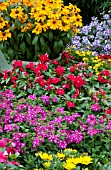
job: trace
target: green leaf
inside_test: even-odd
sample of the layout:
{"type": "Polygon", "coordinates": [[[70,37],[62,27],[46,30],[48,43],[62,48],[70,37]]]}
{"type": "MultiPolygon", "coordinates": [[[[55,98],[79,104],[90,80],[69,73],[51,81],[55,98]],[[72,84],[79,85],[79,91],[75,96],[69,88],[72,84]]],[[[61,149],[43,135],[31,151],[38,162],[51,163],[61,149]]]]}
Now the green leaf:
{"type": "Polygon", "coordinates": [[[21,22],[17,19],[15,19],[15,25],[19,31],[21,28],[21,22]]]}
{"type": "Polygon", "coordinates": [[[43,37],[41,35],[40,37],[40,41],[42,48],[45,44],[45,42],[43,37]]]}
{"type": "Polygon", "coordinates": [[[35,36],[32,42],[32,45],[35,45],[37,43],[39,36],[35,36]]]}
{"type": "Polygon", "coordinates": [[[21,53],[25,53],[25,50],[26,46],[24,42],[23,41],[20,45],[20,50],[23,52],[21,53]]]}
{"type": "Polygon", "coordinates": [[[52,31],[49,31],[49,41],[52,41],[53,39],[53,35],[52,31]]]}
{"type": "Polygon", "coordinates": [[[59,40],[58,44],[61,49],[63,46],[63,41],[61,40],[59,40]]]}
{"type": "Polygon", "coordinates": [[[33,90],[29,88],[27,90],[31,95],[33,92],[33,90]]]}
{"type": "Polygon", "coordinates": [[[29,33],[26,35],[26,41],[28,44],[29,45],[33,44],[32,43],[31,36],[29,33]]]}

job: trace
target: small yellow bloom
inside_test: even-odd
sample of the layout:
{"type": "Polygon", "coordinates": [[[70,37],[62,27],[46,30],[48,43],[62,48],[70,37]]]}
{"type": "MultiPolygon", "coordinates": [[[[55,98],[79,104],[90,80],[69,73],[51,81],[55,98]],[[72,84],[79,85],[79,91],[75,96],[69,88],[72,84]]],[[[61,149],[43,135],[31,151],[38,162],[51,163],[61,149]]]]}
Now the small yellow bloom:
{"type": "Polygon", "coordinates": [[[47,167],[51,166],[50,165],[50,162],[46,162],[43,164],[47,167]]]}
{"type": "Polygon", "coordinates": [[[41,159],[46,160],[52,160],[53,158],[51,154],[44,153],[40,153],[39,155],[41,159]]]}
{"type": "Polygon", "coordinates": [[[90,164],[91,162],[92,164],[92,158],[89,156],[80,156],[80,163],[86,165],[90,164]]]}
{"type": "Polygon", "coordinates": [[[66,170],[72,170],[77,167],[76,166],[76,165],[72,163],[64,163],[63,166],[66,170]]]}
{"type": "Polygon", "coordinates": [[[57,153],[57,157],[58,156],[60,160],[64,160],[65,156],[65,154],[61,153],[57,153]]]}

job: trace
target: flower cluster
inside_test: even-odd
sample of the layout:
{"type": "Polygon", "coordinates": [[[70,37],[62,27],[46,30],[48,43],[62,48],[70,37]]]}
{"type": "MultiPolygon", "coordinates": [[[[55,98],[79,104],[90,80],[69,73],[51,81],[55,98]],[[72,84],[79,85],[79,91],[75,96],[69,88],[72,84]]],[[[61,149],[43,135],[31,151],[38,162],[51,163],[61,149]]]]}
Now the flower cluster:
{"type": "MultiPolygon", "coordinates": [[[[77,152],[77,150],[69,148],[64,150],[62,151],[64,152],[59,152],[56,154],[43,153],[41,152],[35,154],[37,158],[37,162],[39,160],[44,168],[51,170],[54,167],[58,170],[61,168],[68,170],[70,169],[71,170],[76,169],[74,168],[78,167],[82,165],[85,169],[85,166],[83,165],[88,165],[92,163],[92,158],[86,153],[81,154],[77,152]]],[[[38,168],[34,169],[34,170],[38,170],[36,169],[38,168]]]]}
{"type": "Polygon", "coordinates": [[[97,17],[92,17],[92,19],[89,25],[83,26],[79,34],[72,39],[72,45],[75,46],[76,49],[82,49],[86,51],[90,49],[92,51],[96,54],[94,55],[101,54],[111,54],[110,52],[111,50],[111,29],[110,24],[111,26],[110,10],[109,13],[105,14],[101,17],[101,21],[99,21],[97,17]]]}
{"type": "Polygon", "coordinates": [[[77,27],[82,27],[82,18],[79,13],[80,9],[75,5],[69,4],[69,6],[64,6],[63,1],[61,0],[58,1],[54,0],[39,0],[35,1],[23,0],[17,1],[9,0],[11,1],[6,0],[6,2],[1,2],[0,5],[1,16],[0,17],[1,24],[0,29],[0,44],[1,44],[0,48],[4,54],[7,54],[8,60],[8,61],[12,61],[14,59],[22,59],[32,61],[30,60],[37,61],[38,57],[38,54],[44,53],[48,52],[49,56],[54,57],[58,57],[59,53],[64,49],[67,43],[70,43],[73,34],[74,35],[77,31],[78,33],[77,27]]]}

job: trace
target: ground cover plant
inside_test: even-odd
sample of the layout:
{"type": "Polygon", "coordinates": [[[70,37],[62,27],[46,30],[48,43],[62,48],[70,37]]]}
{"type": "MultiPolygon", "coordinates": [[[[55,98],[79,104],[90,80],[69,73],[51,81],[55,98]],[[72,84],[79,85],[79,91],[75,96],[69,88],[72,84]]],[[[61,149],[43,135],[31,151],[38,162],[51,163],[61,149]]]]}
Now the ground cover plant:
{"type": "MultiPolygon", "coordinates": [[[[100,22],[95,18],[88,27],[82,27],[82,31],[87,28],[91,31],[91,36],[95,36],[94,42],[101,39],[99,46],[89,46],[83,42],[76,48],[75,40],[78,38],[78,40],[83,39],[85,33],[81,33],[74,37],[72,46],[68,45],[61,53],[59,59],[51,59],[49,51],[39,54],[36,62],[28,62],[24,67],[22,60],[14,60],[12,64],[12,70],[5,70],[0,73],[0,169],[12,170],[16,169],[21,170],[90,170],[111,170],[111,155],[110,151],[111,147],[110,143],[111,139],[111,66],[110,43],[110,14],[104,14],[104,21],[100,22]],[[105,31],[101,35],[99,30],[105,31]],[[95,30],[95,26],[98,26],[98,31],[95,30]],[[109,44],[107,50],[103,50],[109,44]]],[[[16,20],[16,25],[11,25],[11,31],[13,27],[19,29],[19,22],[20,16],[16,16],[17,20],[13,17],[18,14],[19,2],[17,7],[13,6],[15,2],[11,0],[10,3],[12,10],[6,11],[7,5],[9,2],[0,3],[2,14],[0,15],[13,12],[12,18],[16,20]]],[[[1,42],[8,44],[7,43],[10,38],[10,33],[3,34],[3,28],[7,29],[6,25],[8,21],[6,15],[5,22],[1,16],[1,42]],[[2,38],[7,38],[4,42],[2,38]]],[[[25,13],[34,2],[23,0],[24,4],[22,3],[25,13]]],[[[61,3],[61,0],[57,0],[58,4],[54,1],[58,7],[61,3]]],[[[43,4],[44,0],[40,0],[39,5],[45,6],[43,4]]],[[[81,16],[76,23],[81,25],[81,16]]],[[[51,3],[53,8],[53,1],[47,0],[46,3],[51,3]]],[[[85,35],[85,39],[89,39],[89,33],[85,35]]],[[[91,43],[94,45],[93,40],[91,43]]],[[[33,15],[35,14],[33,10],[33,15]]]]}
{"type": "MultiPolygon", "coordinates": [[[[109,151],[110,147],[111,113],[111,107],[110,103],[111,97],[110,92],[111,88],[111,74],[109,61],[105,58],[104,54],[100,60],[104,60],[105,64],[101,65],[96,72],[93,68],[97,63],[91,61],[90,65],[86,62],[82,61],[82,57],[77,61],[76,57],[71,56],[69,52],[63,51],[60,61],[49,59],[47,54],[40,55],[40,59],[35,65],[32,63],[27,64],[25,69],[22,66],[22,61],[14,61],[12,71],[5,70],[0,79],[1,86],[0,101],[1,101],[0,108],[1,116],[0,121],[1,123],[0,130],[2,138],[8,138],[12,140],[16,150],[22,155],[16,159],[23,166],[21,169],[52,169],[55,167],[59,169],[83,169],[87,168],[92,169],[101,169],[106,167],[110,167],[110,158],[111,156],[109,151]],[[64,149],[68,148],[76,149],[79,155],[69,156],[71,158],[63,159],[62,154],[64,155],[64,149]],[[84,163],[79,160],[86,156],[86,162],[84,163]],[[52,168],[53,161],[56,162],[54,167],[52,168]],[[60,153],[60,159],[56,155],[60,153]],[[78,157],[79,162],[75,162],[78,157]],[[43,159],[40,155],[44,155],[43,159]]],[[[90,51],[90,55],[86,57],[94,57],[90,51]]],[[[111,56],[106,56],[110,58],[111,56]]]]}

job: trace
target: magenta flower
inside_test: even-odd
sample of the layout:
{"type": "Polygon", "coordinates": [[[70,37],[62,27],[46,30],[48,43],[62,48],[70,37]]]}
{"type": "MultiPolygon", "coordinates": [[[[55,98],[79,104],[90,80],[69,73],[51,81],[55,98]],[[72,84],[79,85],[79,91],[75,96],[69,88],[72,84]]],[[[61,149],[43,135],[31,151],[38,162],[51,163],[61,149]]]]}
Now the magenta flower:
{"type": "Polygon", "coordinates": [[[97,103],[91,105],[91,109],[94,111],[98,111],[98,113],[101,109],[99,104],[97,103]]]}

